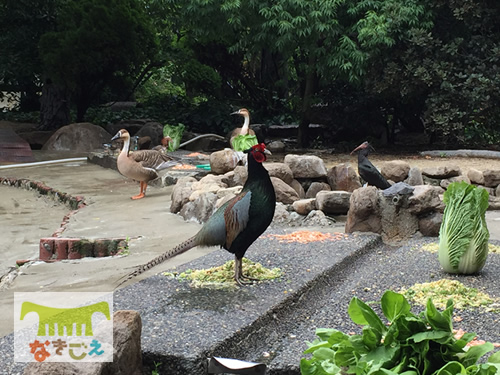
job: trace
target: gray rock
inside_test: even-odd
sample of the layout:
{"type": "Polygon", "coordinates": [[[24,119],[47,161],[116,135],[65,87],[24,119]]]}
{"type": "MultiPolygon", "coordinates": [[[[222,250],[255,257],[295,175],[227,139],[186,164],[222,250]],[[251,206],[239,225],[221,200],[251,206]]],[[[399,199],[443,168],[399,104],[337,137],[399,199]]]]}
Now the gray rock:
{"type": "Polygon", "coordinates": [[[313,178],[326,177],[327,173],[325,165],[323,160],[317,156],[311,155],[301,155],[287,154],[284,159],[284,163],[289,166],[293,174],[294,178],[313,178]]]}
{"type": "Polygon", "coordinates": [[[408,173],[408,177],[406,181],[408,184],[414,186],[423,185],[424,183],[422,175],[420,168],[416,167],[411,167],[408,173]]]}
{"type": "Polygon", "coordinates": [[[308,214],[304,220],[303,219],[302,225],[307,226],[318,226],[323,227],[330,226],[335,223],[334,219],[325,215],[323,211],[317,210],[313,210],[308,214]]]}
{"type": "Polygon", "coordinates": [[[445,179],[441,180],[440,185],[443,189],[447,189],[449,185],[450,184],[454,182],[461,182],[463,181],[469,184],[471,183],[471,182],[468,177],[464,175],[460,175],[460,176],[453,177],[448,179],[445,179]]]}
{"type": "Polygon", "coordinates": [[[420,218],[418,224],[420,233],[425,236],[431,237],[435,237],[439,236],[439,233],[442,221],[443,214],[436,212],[430,212],[429,214],[420,218]]]}
{"type": "Polygon", "coordinates": [[[110,142],[112,135],[99,126],[89,123],[76,123],[61,127],[55,132],[43,146],[41,150],[54,151],[69,151],[90,152],[99,149],[103,149],[103,144],[110,142]]]}
{"type": "Polygon", "coordinates": [[[441,200],[439,196],[442,190],[438,188],[428,185],[417,185],[412,195],[409,199],[409,204],[408,209],[412,214],[416,215],[420,215],[436,211],[440,211],[444,210],[444,205],[441,200]]]}
{"type": "Polygon", "coordinates": [[[164,127],[161,123],[154,121],[147,121],[137,132],[134,136],[141,137],[150,137],[151,141],[151,147],[153,147],[161,144],[161,140],[163,137],[163,127],[164,127]]]}
{"type": "Polygon", "coordinates": [[[484,185],[488,187],[496,188],[500,183],[500,170],[486,170],[483,172],[484,180],[484,185]]]}
{"type": "Polygon", "coordinates": [[[294,179],[290,184],[290,185],[297,193],[300,199],[306,198],[305,197],[305,191],[302,185],[298,180],[294,179]]]}
{"type": "Polygon", "coordinates": [[[393,160],[395,161],[390,161],[383,164],[381,169],[381,173],[386,179],[391,180],[397,183],[397,182],[404,181],[408,176],[410,170],[410,166],[408,162],[399,160],[393,160]]]}
{"type": "Polygon", "coordinates": [[[468,170],[467,175],[467,176],[472,183],[478,185],[484,185],[484,179],[483,172],[472,168],[468,170]]]}
{"type": "Polygon", "coordinates": [[[317,208],[327,214],[345,214],[349,211],[350,203],[350,198],[352,193],[343,191],[320,191],[316,196],[316,204],[317,208]]]}
{"type": "Polygon", "coordinates": [[[276,177],[270,177],[275,190],[276,196],[276,200],[285,204],[291,204],[295,201],[299,199],[299,197],[297,193],[291,186],[287,184],[282,180],[276,177]]]}
{"type": "Polygon", "coordinates": [[[328,184],[324,182],[312,182],[308,189],[307,190],[306,194],[306,198],[315,198],[317,194],[321,191],[330,191],[332,190],[329,184],[328,184]]]}
{"type": "Polygon", "coordinates": [[[388,188],[383,190],[382,193],[385,197],[388,197],[396,195],[408,195],[412,194],[415,189],[414,187],[406,183],[402,182],[398,182],[388,188]]]}
{"type": "Polygon", "coordinates": [[[173,213],[178,213],[181,209],[189,200],[190,195],[192,194],[192,190],[191,185],[198,181],[193,177],[183,177],[178,179],[177,184],[174,186],[171,197],[171,202],[170,211],[173,213]]]}
{"type": "Polygon", "coordinates": [[[286,148],[286,146],[284,142],[277,140],[279,141],[273,141],[266,145],[268,146],[266,146],[271,152],[276,153],[284,153],[286,148]]]}
{"type": "Polygon", "coordinates": [[[211,217],[214,212],[217,201],[217,195],[212,192],[205,192],[207,193],[200,194],[194,201],[190,201],[185,204],[180,211],[180,215],[187,221],[195,221],[199,223],[204,223],[211,217]]]}
{"type": "Polygon", "coordinates": [[[293,174],[290,168],[287,164],[283,163],[265,163],[264,165],[270,176],[279,178],[285,182],[285,183],[290,184],[294,178],[293,174]]]}
{"type": "Polygon", "coordinates": [[[307,199],[300,199],[293,202],[292,206],[295,211],[296,212],[301,215],[308,215],[311,211],[316,210],[316,199],[314,198],[311,198],[307,199]]]}
{"type": "Polygon", "coordinates": [[[435,179],[445,179],[461,175],[461,169],[456,165],[448,165],[446,166],[434,167],[422,169],[422,175],[435,179]]]}
{"type": "Polygon", "coordinates": [[[378,189],[373,186],[368,186],[357,189],[353,192],[350,199],[350,207],[347,216],[345,231],[347,233],[352,233],[357,231],[364,232],[368,232],[381,233],[382,225],[380,214],[379,200],[378,195],[378,189]]]}
{"type": "Polygon", "coordinates": [[[329,169],[327,173],[327,180],[333,191],[334,190],[341,190],[345,191],[352,192],[362,186],[359,177],[353,167],[348,163],[340,164],[329,169]]]}
{"type": "Polygon", "coordinates": [[[224,174],[235,169],[238,164],[240,160],[238,156],[233,149],[225,149],[224,150],[213,152],[210,156],[210,166],[212,173],[217,174],[224,174]]]}

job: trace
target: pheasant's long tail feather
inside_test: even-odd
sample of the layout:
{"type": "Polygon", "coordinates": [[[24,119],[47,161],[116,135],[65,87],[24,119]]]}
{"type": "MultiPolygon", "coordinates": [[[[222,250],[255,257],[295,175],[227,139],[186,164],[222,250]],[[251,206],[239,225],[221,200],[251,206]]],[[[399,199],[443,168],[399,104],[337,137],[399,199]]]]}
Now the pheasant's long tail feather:
{"type": "Polygon", "coordinates": [[[147,263],[143,264],[139,266],[132,272],[126,275],[119,279],[119,284],[115,287],[117,288],[131,279],[143,273],[167,260],[177,255],[187,251],[196,246],[197,246],[196,239],[195,237],[192,237],[187,240],[183,242],[171,249],[155,258],[147,263]]]}

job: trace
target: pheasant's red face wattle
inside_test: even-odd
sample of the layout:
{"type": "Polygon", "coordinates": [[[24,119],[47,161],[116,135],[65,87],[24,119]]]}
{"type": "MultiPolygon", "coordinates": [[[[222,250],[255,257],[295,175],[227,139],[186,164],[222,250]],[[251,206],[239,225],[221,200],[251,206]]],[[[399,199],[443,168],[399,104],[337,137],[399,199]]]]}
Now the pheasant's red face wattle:
{"type": "Polygon", "coordinates": [[[252,155],[257,162],[261,163],[267,160],[266,159],[265,151],[266,149],[265,144],[261,143],[253,146],[251,151],[252,155]]]}

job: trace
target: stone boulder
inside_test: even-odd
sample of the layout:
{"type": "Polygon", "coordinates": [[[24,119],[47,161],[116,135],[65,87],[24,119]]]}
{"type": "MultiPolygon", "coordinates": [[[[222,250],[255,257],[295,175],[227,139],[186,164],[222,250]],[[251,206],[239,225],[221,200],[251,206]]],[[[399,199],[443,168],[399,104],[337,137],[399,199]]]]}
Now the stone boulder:
{"type": "Polygon", "coordinates": [[[421,170],[417,167],[411,167],[408,173],[408,179],[407,177],[406,183],[413,186],[423,185],[424,183],[421,170]]]}
{"type": "Polygon", "coordinates": [[[432,212],[420,218],[418,224],[420,233],[424,236],[433,237],[438,237],[442,221],[443,214],[439,212],[432,212]]]}
{"type": "Polygon", "coordinates": [[[163,127],[164,127],[161,123],[153,121],[149,121],[144,124],[134,135],[141,138],[144,137],[149,137],[151,140],[151,148],[161,144],[161,140],[163,137],[163,127]]]}
{"type": "Polygon", "coordinates": [[[189,198],[192,194],[192,190],[191,185],[197,181],[197,179],[193,177],[182,177],[178,179],[176,184],[173,189],[171,197],[171,201],[170,212],[174,213],[178,213],[185,204],[189,202],[189,198]]]}
{"type": "Polygon", "coordinates": [[[417,215],[421,215],[436,211],[442,212],[444,209],[444,205],[439,196],[444,191],[440,188],[428,185],[417,185],[413,193],[409,198],[409,204],[408,209],[412,214],[417,215]]]}
{"type": "Polygon", "coordinates": [[[483,172],[484,180],[484,185],[487,187],[491,187],[496,188],[499,184],[500,186],[500,170],[486,170],[483,172]]]}
{"type": "Polygon", "coordinates": [[[433,179],[446,179],[457,176],[461,175],[461,170],[459,166],[455,165],[449,165],[445,166],[425,168],[421,170],[423,175],[433,179]]]}
{"type": "Polygon", "coordinates": [[[269,143],[266,147],[273,153],[284,153],[286,148],[286,146],[284,142],[277,140],[278,141],[273,141],[269,143]]]}
{"type": "Polygon", "coordinates": [[[478,185],[484,185],[484,179],[483,172],[473,168],[472,168],[468,170],[467,175],[467,176],[472,183],[478,185]]]}
{"type": "Polygon", "coordinates": [[[461,182],[463,181],[469,184],[471,183],[470,179],[466,176],[465,175],[461,175],[459,176],[454,177],[447,179],[445,179],[441,180],[440,185],[443,189],[447,189],[450,184],[454,182],[461,182]]]}
{"type": "Polygon", "coordinates": [[[180,215],[187,221],[194,221],[200,223],[204,223],[211,217],[215,210],[216,204],[218,199],[216,194],[212,192],[207,192],[198,195],[194,201],[190,201],[183,205],[180,211],[180,215]]]}
{"type": "Polygon", "coordinates": [[[300,199],[293,202],[292,206],[295,211],[296,212],[301,215],[308,215],[311,211],[316,210],[316,199],[314,198],[311,198],[307,199],[300,199]]]}
{"type": "Polygon", "coordinates": [[[340,190],[345,191],[352,192],[362,186],[359,177],[353,167],[348,163],[337,165],[329,169],[327,173],[327,180],[329,185],[331,186],[332,190],[340,190]]]}
{"type": "Polygon", "coordinates": [[[320,210],[327,214],[345,214],[349,211],[351,194],[353,194],[349,192],[343,191],[320,191],[316,196],[316,207],[320,210]]]}
{"type": "Polygon", "coordinates": [[[135,136],[136,134],[144,125],[153,120],[145,119],[129,119],[127,120],[123,120],[116,123],[110,123],[105,126],[106,131],[113,135],[115,135],[120,129],[125,129],[129,132],[131,136],[135,136]]]}
{"type": "Polygon", "coordinates": [[[265,163],[264,166],[267,171],[268,171],[270,176],[279,178],[288,184],[291,184],[294,178],[293,174],[290,168],[287,164],[283,163],[279,163],[273,162],[271,163],[265,163]]]}
{"type": "Polygon", "coordinates": [[[291,186],[287,184],[282,180],[276,177],[271,177],[272,184],[275,190],[277,202],[281,202],[285,204],[291,204],[295,201],[299,199],[299,196],[295,190],[291,186]]]}
{"type": "Polygon", "coordinates": [[[358,189],[353,192],[350,198],[350,207],[347,215],[347,219],[345,229],[345,233],[352,233],[357,231],[364,232],[368,232],[381,233],[382,226],[380,214],[378,190],[375,186],[366,186],[358,189]]]}
{"type": "Polygon", "coordinates": [[[297,193],[300,199],[306,198],[305,197],[305,192],[304,188],[300,182],[298,180],[294,179],[290,184],[290,185],[297,193]]]}
{"type": "Polygon", "coordinates": [[[231,149],[224,149],[224,150],[213,152],[210,156],[210,166],[212,173],[217,174],[224,174],[235,169],[238,164],[240,160],[237,153],[231,149]]]}
{"type": "Polygon", "coordinates": [[[417,216],[411,214],[408,209],[408,195],[401,195],[400,199],[396,199],[392,196],[386,197],[375,187],[369,186],[358,189],[352,193],[346,225],[345,233],[351,233],[355,231],[380,233],[384,242],[392,243],[399,242],[409,238],[418,231],[418,220],[417,216]]]}
{"type": "Polygon", "coordinates": [[[293,173],[294,178],[298,179],[303,178],[317,178],[326,177],[327,173],[325,165],[323,160],[317,156],[311,155],[303,155],[287,154],[284,159],[284,163],[288,165],[293,173]]]}
{"type": "Polygon", "coordinates": [[[109,143],[112,137],[113,136],[101,127],[90,123],[76,123],[61,127],[55,132],[43,146],[41,150],[54,151],[69,151],[90,152],[98,149],[102,149],[104,143],[109,143]]]}
{"type": "Polygon", "coordinates": [[[409,172],[411,168],[409,163],[405,161],[398,160],[395,160],[384,163],[381,169],[381,173],[387,180],[391,180],[397,183],[405,180],[408,176],[409,172]]]}
{"type": "Polygon", "coordinates": [[[314,198],[321,191],[330,191],[332,190],[329,184],[324,182],[318,182],[316,181],[311,183],[311,184],[307,190],[306,194],[306,198],[314,198]]]}

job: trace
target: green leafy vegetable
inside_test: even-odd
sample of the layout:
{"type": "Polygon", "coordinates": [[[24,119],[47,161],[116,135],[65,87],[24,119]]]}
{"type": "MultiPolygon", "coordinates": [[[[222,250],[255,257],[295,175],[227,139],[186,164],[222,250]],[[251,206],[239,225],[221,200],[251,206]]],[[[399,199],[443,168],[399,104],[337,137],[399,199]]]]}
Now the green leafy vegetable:
{"type": "Polygon", "coordinates": [[[455,339],[452,327],[453,301],[449,300],[444,311],[438,311],[430,298],[427,302],[426,310],[418,315],[413,314],[409,303],[402,294],[386,291],[381,300],[381,307],[383,314],[390,324],[386,325],[373,309],[356,297],[352,299],[349,305],[348,312],[353,322],[363,325],[362,333],[350,336],[334,329],[320,329],[316,330],[317,339],[310,343],[304,353],[309,358],[302,358],[300,364],[301,375],[324,375],[345,374],[368,375],[449,375],[461,374],[492,375],[500,371],[500,354],[494,353],[485,364],[475,364],[481,357],[494,349],[493,344],[487,343],[466,349],[466,345],[476,337],[473,333],[463,335],[460,339],[455,339]]]}
{"type": "Polygon", "coordinates": [[[445,272],[467,274],[478,273],[483,267],[487,259],[489,234],[485,218],[485,213],[488,207],[488,192],[484,189],[478,188],[465,182],[456,182],[450,184],[444,195],[445,208],[439,236],[439,261],[445,272]]]}
{"type": "Polygon", "coordinates": [[[237,151],[243,151],[247,150],[258,143],[257,137],[254,135],[239,135],[233,139],[232,144],[234,150],[237,151]]]}
{"type": "Polygon", "coordinates": [[[166,137],[168,136],[172,139],[169,144],[168,147],[168,151],[172,152],[178,149],[181,142],[182,136],[185,129],[185,126],[180,123],[176,126],[170,125],[168,124],[164,125],[163,132],[163,136],[166,137]]]}

